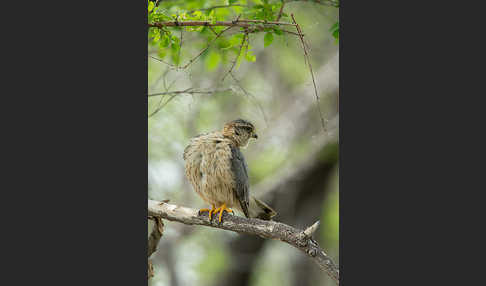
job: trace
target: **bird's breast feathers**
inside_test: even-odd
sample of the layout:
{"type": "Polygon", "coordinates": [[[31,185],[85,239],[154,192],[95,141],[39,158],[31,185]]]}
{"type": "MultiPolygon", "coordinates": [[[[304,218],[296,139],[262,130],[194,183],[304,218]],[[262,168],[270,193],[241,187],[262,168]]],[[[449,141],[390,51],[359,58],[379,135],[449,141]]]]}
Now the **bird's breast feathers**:
{"type": "Polygon", "coordinates": [[[189,145],[185,148],[184,155],[186,174],[196,192],[205,200],[210,203],[226,202],[233,201],[234,196],[233,192],[234,186],[234,180],[231,168],[231,160],[232,156],[231,147],[231,141],[223,136],[221,132],[212,132],[192,138],[189,145]]]}

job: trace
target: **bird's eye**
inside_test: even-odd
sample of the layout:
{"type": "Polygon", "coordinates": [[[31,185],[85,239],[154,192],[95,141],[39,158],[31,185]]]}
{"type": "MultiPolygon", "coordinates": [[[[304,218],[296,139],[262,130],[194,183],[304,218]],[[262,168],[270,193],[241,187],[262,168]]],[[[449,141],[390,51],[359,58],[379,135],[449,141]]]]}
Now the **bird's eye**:
{"type": "Polygon", "coordinates": [[[252,128],[247,126],[242,127],[248,132],[251,132],[252,130],[252,128]]]}

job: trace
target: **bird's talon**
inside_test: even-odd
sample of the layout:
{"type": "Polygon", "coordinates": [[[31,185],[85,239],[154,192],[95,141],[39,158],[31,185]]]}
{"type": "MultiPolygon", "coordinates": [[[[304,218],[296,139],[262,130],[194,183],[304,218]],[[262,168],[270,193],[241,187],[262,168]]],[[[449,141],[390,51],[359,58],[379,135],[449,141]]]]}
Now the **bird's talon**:
{"type": "Polygon", "coordinates": [[[209,213],[210,209],[204,208],[199,210],[199,215],[200,215],[204,212],[208,211],[209,213]]]}
{"type": "Polygon", "coordinates": [[[209,220],[210,222],[212,218],[212,214],[215,212],[216,208],[215,210],[214,206],[213,204],[212,209],[210,209],[204,208],[199,210],[199,215],[202,215],[200,214],[207,211],[208,213],[209,220]]]}
{"type": "Polygon", "coordinates": [[[223,205],[215,210],[215,214],[216,213],[220,212],[219,213],[218,221],[221,222],[222,220],[222,216],[224,211],[227,211],[229,213],[233,213],[233,211],[231,209],[227,208],[225,204],[223,204],[223,205]]]}

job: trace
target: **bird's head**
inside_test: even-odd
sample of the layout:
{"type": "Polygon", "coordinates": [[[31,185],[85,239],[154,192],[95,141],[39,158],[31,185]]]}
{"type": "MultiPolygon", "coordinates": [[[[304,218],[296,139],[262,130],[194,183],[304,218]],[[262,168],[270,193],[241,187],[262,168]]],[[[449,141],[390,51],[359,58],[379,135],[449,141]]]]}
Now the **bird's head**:
{"type": "Polygon", "coordinates": [[[223,135],[231,139],[239,147],[246,147],[250,139],[253,138],[257,139],[258,135],[255,132],[255,128],[253,124],[245,120],[241,119],[237,119],[232,121],[225,124],[223,130],[223,135]]]}

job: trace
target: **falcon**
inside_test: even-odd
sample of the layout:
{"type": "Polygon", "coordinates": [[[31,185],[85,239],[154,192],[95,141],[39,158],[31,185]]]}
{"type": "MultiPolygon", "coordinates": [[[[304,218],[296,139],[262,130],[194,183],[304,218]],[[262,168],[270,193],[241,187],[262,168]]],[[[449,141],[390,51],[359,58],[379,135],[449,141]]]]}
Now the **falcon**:
{"type": "Polygon", "coordinates": [[[225,124],[222,130],[199,135],[191,139],[189,145],[185,148],[183,156],[185,163],[185,173],[195,192],[207,203],[213,207],[209,209],[200,209],[200,213],[208,211],[210,221],[213,214],[219,214],[219,223],[222,219],[223,212],[233,213],[232,208],[242,213],[248,218],[257,218],[269,220],[277,214],[273,209],[263,202],[250,194],[249,187],[248,168],[244,157],[239,148],[246,147],[252,138],[258,138],[253,124],[243,119],[237,119],[225,124]]]}

